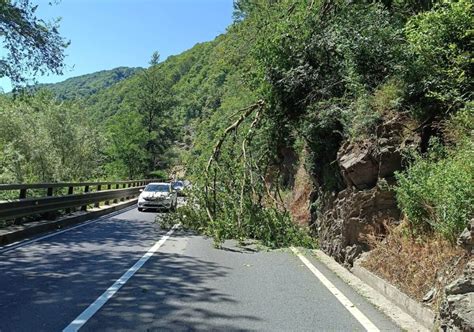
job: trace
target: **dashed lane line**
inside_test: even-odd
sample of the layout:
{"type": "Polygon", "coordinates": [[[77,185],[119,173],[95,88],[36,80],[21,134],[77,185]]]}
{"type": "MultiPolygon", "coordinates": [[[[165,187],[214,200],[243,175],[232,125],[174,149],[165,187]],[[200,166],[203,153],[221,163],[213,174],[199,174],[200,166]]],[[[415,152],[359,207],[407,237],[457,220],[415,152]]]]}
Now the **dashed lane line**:
{"type": "Polygon", "coordinates": [[[65,328],[64,328],[63,332],[70,332],[77,331],[99,310],[106,304],[109,299],[113,297],[113,296],[148,260],[169,238],[180,225],[176,224],[157,242],[129,269],[111,286],[98,298],[65,328]]]}

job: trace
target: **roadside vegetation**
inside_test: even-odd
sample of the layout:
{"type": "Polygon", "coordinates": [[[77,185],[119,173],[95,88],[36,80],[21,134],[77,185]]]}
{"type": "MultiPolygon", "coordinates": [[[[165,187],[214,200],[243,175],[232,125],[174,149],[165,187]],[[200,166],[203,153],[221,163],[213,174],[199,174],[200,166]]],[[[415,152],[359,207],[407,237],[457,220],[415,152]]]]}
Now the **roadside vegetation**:
{"type": "Polygon", "coordinates": [[[254,1],[236,1],[236,22],[222,39],[216,50],[223,46],[227,51],[218,64],[225,69],[238,63],[238,69],[225,71],[224,91],[213,111],[199,121],[187,164],[189,173],[195,184],[195,204],[191,218],[196,227],[218,239],[229,237],[254,236],[253,229],[267,225],[269,217],[275,221],[265,231],[277,235],[288,211],[280,194],[293,186],[293,168],[285,163],[290,155],[305,155],[304,162],[318,189],[312,206],[313,218],[317,218],[324,210],[331,194],[344,188],[335,159],[342,142],[369,139],[376,134],[376,126],[401,116],[410,128],[431,128],[422,133],[421,148],[404,151],[406,169],[397,176],[396,192],[399,204],[408,221],[405,227],[418,236],[440,236],[452,243],[473,216],[472,155],[472,128],[461,128],[472,121],[472,51],[469,40],[472,35],[472,4],[468,1],[420,2],[355,2],[281,1],[274,3],[254,1]]]}
{"type": "Polygon", "coordinates": [[[428,240],[414,239],[406,234],[404,227],[392,228],[384,241],[373,238],[369,241],[373,246],[369,259],[363,261],[362,265],[397,287],[412,298],[420,301],[433,289],[434,305],[436,309],[441,299],[441,289],[461,274],[465,265],[470,259],[469,254],[461,248],[453,245],[447,240],[440,236],[433,236],[428,240]]]}
{"type": "Polygon", "coordinates": [[[8,97],[0,96],[0,183],[56,182],[61,181],[85,180],[96,178],[101,175],[101,165],[104,159],[99,150],[104,143],[104,135],[79,105],[73,102],[58,103],[52,98],[51,93],[39,93],[34,96],[17,96],[14,100],[8,97]]]}
{"type": "Polygon", "coordinates": [[[444,146],[439,139],[433,139],[427,152],[423,155],[415,151],[407,157],[409,166],[408,170],[397,175],[398,183],[396,190],[399,205],[409,221],[409,230],[413,237],[433,232],[440,235],[453,243],[466,226],[468,221],[473,217],[474,195],[474,110],[471,104],[442,124],[446,141],[444,146]]]}
{"type": "MultiPolygon", "coordinates": [[[[312,231],[295,226],[284,196],[294,186],[295,163],[306,169],[317,189],[311,195],[311,217],[313,221],[322,215],[333,195],[346,187],[335,159],[343,143],[375,138],[379,124],[398,119],[412,131],[421,133],[420,147],[404,151],[405,169],[398,173],[395,188],[399,205],[406,218],[406,234],[413,239],[436,235],[452,243],[473,216],[472,95],[472,2],[467,0],[425,1],[362,1],[286,0],[274,1],[236,0],[234,21],[226,33],[209,42],[198,44],[188,51],[160,62],[158,53],[152,55],[149,67],[110,84],[94,84],[74,97],[62,88],[59,100],[42,92],[1,96],[0,175],[2,182],[23,182],[134,178],[160,176],[177,165],[186,165],[186,175],[193,184],[189,205],[178,212],[177,218],[187,226],[213,237],[219,243],[228,238],[255,238],[272,247],[291,245],[312,245],[308,235],[312,231]]],[[[53,33],[51,42],[60,49],[67,44],[53,33]]],[[[53,61],[52,68],[61,68],[53,61]]]]}

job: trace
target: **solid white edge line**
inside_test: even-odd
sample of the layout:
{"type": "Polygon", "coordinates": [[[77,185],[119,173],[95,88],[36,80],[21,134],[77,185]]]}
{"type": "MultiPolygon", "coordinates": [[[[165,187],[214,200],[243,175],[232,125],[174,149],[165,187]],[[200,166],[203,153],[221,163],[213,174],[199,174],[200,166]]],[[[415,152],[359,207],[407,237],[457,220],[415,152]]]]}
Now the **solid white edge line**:
{"type": "Polygon", "coordinates": [[[313,265],[299,250],[294,247],[289,247],[293,252],[305,265],[319,280],[336,298],[354,317],[367,331],[374,332],[380,331],[350,300],[313,265]]]}
{"type": "Polygon", "coordinates": [[[169,238],[172,234],[181,224],[175,224],[166,234],[147,251],[144,255],[111,286],[98,298],[66,327],[62,332],[68,332],[77,331],[117,292],[148,260],[169,238]]]}

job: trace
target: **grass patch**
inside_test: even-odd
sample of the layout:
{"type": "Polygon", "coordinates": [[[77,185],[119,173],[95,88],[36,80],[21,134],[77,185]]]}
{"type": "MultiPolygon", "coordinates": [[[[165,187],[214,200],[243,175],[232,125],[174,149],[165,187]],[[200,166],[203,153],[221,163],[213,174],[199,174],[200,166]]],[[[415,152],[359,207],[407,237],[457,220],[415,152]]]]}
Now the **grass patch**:
{"type": "MultiPolygon", "coordinates": [[[[460,275],[465,265],[469,259],[469,255],[461,248],[442,237],[434,234],[420,238],[414,238],[407,236],[406,224],[403,224],[395,228],[390,229],[386,238],[382,242],[374,237],[367,239],[373,249],[361,265],[386,280],[416,300],[421,301],[426,293],[434,287],[439,290],[460,275]]],[[[431,302],[436,305],[438,302],[440,293],[438,291],[435,300],[431,302]]]]}

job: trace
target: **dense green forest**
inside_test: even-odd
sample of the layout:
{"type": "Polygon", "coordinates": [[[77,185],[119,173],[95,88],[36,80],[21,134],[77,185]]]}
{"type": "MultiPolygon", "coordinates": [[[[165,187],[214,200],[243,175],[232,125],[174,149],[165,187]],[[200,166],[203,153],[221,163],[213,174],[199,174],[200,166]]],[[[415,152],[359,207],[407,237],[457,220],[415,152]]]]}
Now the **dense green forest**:
{"type": "Polygon", "coordinates": [[[122,80],[126,79],[140,71],[141,68],[118,67],[110,70],[105,70],[68,79],[62,82],[53,84],[38,84],[32,87],[32,89],[37,90],[45,89],[51,91],[56,98],[60,100],[69,100],[89,97],[90,96],[117,83],[122,80]]]}
{"type": "Polygon", "coordinates": [[[468,1],[417,1],[399,0],[365,1],[285,0],[275,1],[235,0],[234,22],[226,33],[209,42],[198,44],[188,51],[160,62],[158,53],[153,54],[146,70],[120,68],[68,80],[61,84],[44,86],[47,91],[0,96],[0,182],[56,181],[115,178],[163,177],[174,165],[184,165],[195,189],[190,198],[196,202],[177,214],[183,222],[220,240],[231,237],[262,239],[271,246],[310,242],[306,234],[292,223],[290,214],[282,203],[285,192],[291,189],[293,166],[286,162],[291,155],[306,166],[317,189],[311,207],[314,219],[325,209],[329,197],[345,187],[336,162],[337,154],[344,142],[360,142],[374,137],[380,124],[390,121],[401,121],[414,132],[420,131],[420,146],[403,150],[404,170],[398,173],[395,188],[400,205],[415,232],[435,231],[453,240],[472,216],[474,203],[474,182],[472,78],[472,3],[468,1]]]}

